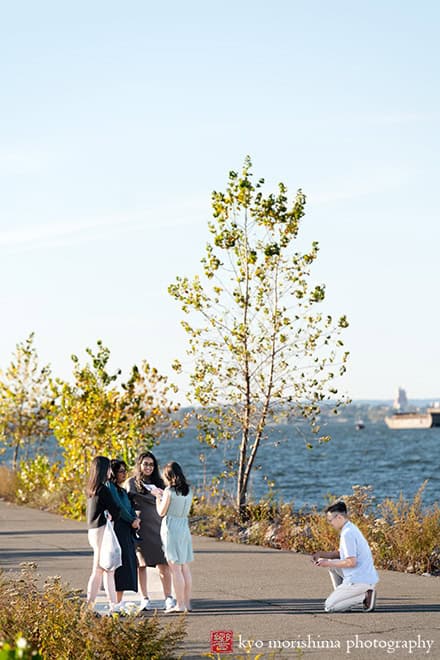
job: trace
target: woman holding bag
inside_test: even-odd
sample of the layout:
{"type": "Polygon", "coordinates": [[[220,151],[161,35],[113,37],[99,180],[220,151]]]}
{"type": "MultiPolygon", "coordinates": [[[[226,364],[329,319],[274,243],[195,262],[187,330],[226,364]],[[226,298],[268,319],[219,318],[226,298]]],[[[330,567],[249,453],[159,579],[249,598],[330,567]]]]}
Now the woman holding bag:
{"type": "Polygon", "coordinates": [[[88,582],[87,593],[87,603],[92,610],[102,579],[108,600],[110,612],[119,612],[116,595],[114,570],[105,570],[99,565],[100,552],[106,521],[106,510],[113,520],[117,520],[120,515],[120,507],[114,499],[107,485],[111,472],[110,460],[103,456],[97,456],[92,461],[86,490],[87,498],[87,512],[88,540],[93,550],[93,568],[88,582]]]}

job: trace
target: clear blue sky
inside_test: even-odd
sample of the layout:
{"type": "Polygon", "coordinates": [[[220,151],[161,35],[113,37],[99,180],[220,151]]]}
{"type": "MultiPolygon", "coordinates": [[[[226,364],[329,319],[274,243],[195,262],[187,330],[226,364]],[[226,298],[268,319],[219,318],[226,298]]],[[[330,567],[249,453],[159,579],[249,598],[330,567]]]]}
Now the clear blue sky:
{"type": "Polygon", "coordinates": [[[224,187],[229,169],[239,169],[247,153],[253,158],[255,174],[266,178],[270,186],[282,179],[293,194],[301,186],[309,198],[302,239],[320,241],[321,251],[313,276],[327,284],[328,306],[335,314],[346,313],[352,325],[345,338],[352,357],[343,387],[354,398],[393,398],[398,385],[406,386],[409,398],[440,398],[439,211],[439,31],[440,5],[435,1],[346,1],[309,0],[193,2],[35,1],[2,3],[0,27],[0,258],[1,294],[0,368],[7,366],[16,344],[34,330],[41,361],[51,363],[54,373],[67,378],[71,371],[70,354],[82,352],[100,338],[111,348],[114,366],[127,372],[132,364],[145,358],[167,374],[173,358],[184,357],[185,337],[179,326],[180,311],[165,289],[175,276],[195,273],[205,243],[211,191],[224,187]]]}

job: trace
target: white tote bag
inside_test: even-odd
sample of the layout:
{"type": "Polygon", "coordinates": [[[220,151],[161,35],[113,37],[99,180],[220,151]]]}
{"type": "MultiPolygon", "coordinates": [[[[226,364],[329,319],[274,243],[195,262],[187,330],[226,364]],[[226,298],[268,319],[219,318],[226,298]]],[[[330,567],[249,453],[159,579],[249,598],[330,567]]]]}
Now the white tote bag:
{"type": "Polygon", "coordinates": [[[99,563],[100,567],[107,571],[111,571],[115,570],[122,565],[122,551],[111,521],[107,517],[107,520],[104,531],[100,551],[100,556],[99,563]]]}

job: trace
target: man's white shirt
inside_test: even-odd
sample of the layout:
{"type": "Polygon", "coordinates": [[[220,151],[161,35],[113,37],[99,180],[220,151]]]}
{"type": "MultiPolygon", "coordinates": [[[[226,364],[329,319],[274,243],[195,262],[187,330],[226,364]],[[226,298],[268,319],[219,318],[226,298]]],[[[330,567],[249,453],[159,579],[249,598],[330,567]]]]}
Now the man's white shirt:
{"type": "Polygon", "coordinates": [[[355,584],[359,583],[370,584],[376,584],[379,580],[377,572],[375,568],[370,548],[365,538],[357,526],[348,520],[341,529],[339,552],[341,560],[350,557],[355,557],[357,561],[356,566],[351,568],[342,568],[344,584],[355,584]]]}

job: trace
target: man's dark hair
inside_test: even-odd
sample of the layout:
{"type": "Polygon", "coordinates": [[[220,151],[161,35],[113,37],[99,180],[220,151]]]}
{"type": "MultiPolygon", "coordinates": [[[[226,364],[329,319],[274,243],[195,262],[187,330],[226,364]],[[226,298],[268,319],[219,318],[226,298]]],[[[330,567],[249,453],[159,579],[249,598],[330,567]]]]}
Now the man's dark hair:
{"type": "Polygon", "coordinates": [[[339,501],[330,505],[325,509],[325,513],[339,513],[345,515],[347,515],[347,507],[344,501],[339,501]]]}

